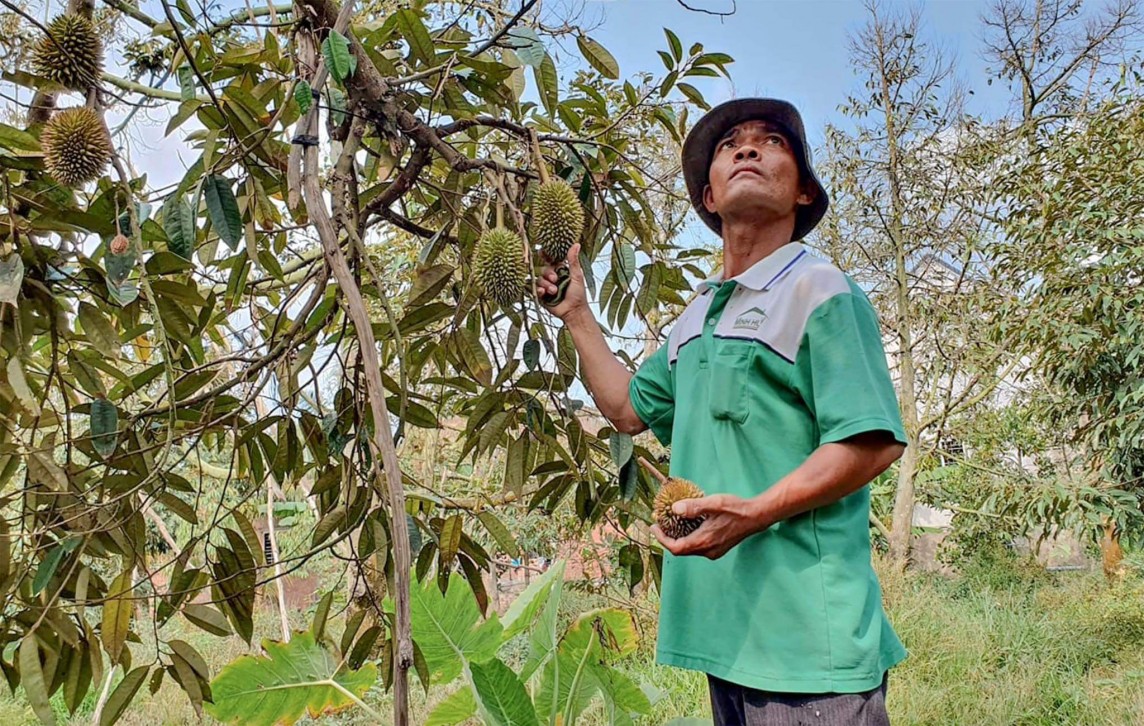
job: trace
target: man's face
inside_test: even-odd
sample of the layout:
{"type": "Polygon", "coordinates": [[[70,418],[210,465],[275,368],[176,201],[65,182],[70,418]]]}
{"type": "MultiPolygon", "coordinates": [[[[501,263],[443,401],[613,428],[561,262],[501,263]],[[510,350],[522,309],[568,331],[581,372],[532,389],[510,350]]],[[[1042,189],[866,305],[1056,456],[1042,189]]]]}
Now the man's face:
{"type": "Polygon", "coordinates": [[[717,144],[709,169],[709,182],[703,194],[706,210],[717,214],[725,221],[735,219],[758,221],[781,218],[794,214],[799,204],[809,204],[813,199],[813,189],[801,185],[799,165],[790,141],[780,127],[767,121],[753,120],[738,124],[727,132],[717,144]]]}

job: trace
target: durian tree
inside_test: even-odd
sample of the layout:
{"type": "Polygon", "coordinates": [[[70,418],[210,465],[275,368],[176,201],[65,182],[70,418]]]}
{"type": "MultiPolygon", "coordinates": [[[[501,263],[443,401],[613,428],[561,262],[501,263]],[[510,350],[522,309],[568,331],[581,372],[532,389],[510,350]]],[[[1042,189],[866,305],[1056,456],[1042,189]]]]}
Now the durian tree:
{"type": "MultiPolygon", "coordinates": [[[[635,464],[651,452],[607,428],[587,434],[573,391],[578,369],[574,348],[532,292],[532,276],[578,241],[600,315],[615,334],[628,333],[682,305],[707,249],[680,250],[674,241],[687,207],[674,163],[691,108],[706,105],[695,80],[725,74],[731,58],[665,30],[664,73],[623,77],[614,57],[571,19],[542,14],[538,2],[418,2],[306,0],[221,14],[180,0],[160,2],[158,15],[117,0],[99,8],[74,0],[45,24],[16,6],[19,28],[36,43],[7,48],[5,76],[23,118],[0,126],[0,165],[4,168],[0,244],[0,590],[3,603],[0,668],[46,724],[55,721],[50,701],[59,692],[71,711],[97,690],[101,723],[115,722],[142,689],[172,678],[199,712],[212,703],[212,674],[199,652],[168,634],[175,621],[252,642],[254,602],[265,585],[333,550],[360,574],[340,651],[371,659],[393,697],[395,724],[408,723],[408,671],[425,660],[410,630],[410,581],[467,582],[480,611],[489,610],[481,575],[491,565],[487,540],[511,552],[513,536],[496,515],[496,505],[514,501],[545,512],[569,506],[585,523],[650,521],[658,479],[635,464]],[[504,457],[504,481],[459,500],[401,468],[402,446],[410,429],[432,430],[459,416],[464,458],[504,457]],[[184,140],[191,162],[175,184],[157,188],[136,170],[127,137],[139,109],[168,115],[166,134],[184,140]],[[316,522],[301,548],[281,552],[272,537],[278,506],[303,501],[316,522]],[[264,540],[253,523],[262,512],[270,527],[264,540]]],[[[329,643],[332,592],[323,599],[310,631],[316,648],[329,643]]],[[[647,550],[639,572],[658,573],[657,554],[647,550]]],[[[318,695],[319,711],[352,704],[318,695]]]]}

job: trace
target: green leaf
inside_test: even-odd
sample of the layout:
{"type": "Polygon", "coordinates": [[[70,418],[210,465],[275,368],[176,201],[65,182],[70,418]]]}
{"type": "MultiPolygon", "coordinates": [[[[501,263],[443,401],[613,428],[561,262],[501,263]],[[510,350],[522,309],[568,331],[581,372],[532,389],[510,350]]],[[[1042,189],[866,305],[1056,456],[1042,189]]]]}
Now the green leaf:
{"type": "Polygon", "coordinates": [[[316,547],[326,541],[334,532],[338,528],[345,523],[346,515],[346,508],[339,506],[323,517],[318,523],[314,530],[311,541],[311,547],[316,547]]]}
{"type": "Polygon", "coordinates": [[[474,597],[460,575],[452,572],[446,594],[442,594],[432,577],[419,584],[415,582],[411,589],[411,615],[413,636],[423,653],[433,681],[446,684],[462,672],[462,658],[471,662],[491,659],[500,645],[502,628],[496,614],[478,625],[480,613],[474,597]]]}
{"type": "Polygon", "coordinates": [[[169,250],[184,260],[190,260],[195,247],[196,237],[195,215],[184,198],[180,196],[171,196],[164,205],[162,211],[164,231],[167,237],[169,250]]]}
{"type": "Polygon", "coordinates": [[[625,243],[621,243],[616,246],[616,265],[619,279],[630,285],[635,276],[636,268],[636,260],[633,247],[629,244],[625,243]]]}
{"type": "Polygon", "coordinates": [[[346,97],[344,93],[336,87],[330,86],[327,91],[328,99],[328,104],[330,108],[331,119],[335,125],[341,125],[344,121],[346,117],[346,97]]]}
{"type": "Polygon", "coordinates": [[[216,609],[202,604],[188,604],[183,611],[184,616],[195,625],[211,634],[224,637],[232,634],[227,619],[216,609]]]}
{"type": "Polygon", "coordinates": [[[615,59],[606,48],[596,41],[584,35],[578,35],[577,40],[578,46],[582,54],[589,64],[605,77],[614,80],[619,78],[619,66],[615,59]]]}
{"type": "Polygon", "coordinates": [[[508,44],[523,63],[536,69],[540,67],[547,53],[543,43],[533,29],[525,27],[516,27],[507,33],[508,44]]]}
{"type": "Polygon", "coordinates": [[[622,467],[632,458],[633,448],[633,441],[630,434],[614,431],[609,438],[609,447],[612,459],[617,467],[622,467]]]}
{"type": "Polygon", "coordinates": [[[34,633],[27,633],[21,641],[19,651],[19,658],[21,682],[29,702],[35,713],[44,724],[56,724],[56,719],[49,700],[49,696],[39,655],[39,648],[34,633]]]}
{"type": "Polygon", "coordinates": [[[701,93],[694,86],[682,82],[675,85],[689,100],[705,110],[711,108],[704,99],[701,93]]]}
{"type": "Polygon", "coordinates": [[[24,272],[24,267],[22,259],[18,253],[14,251],[0,260],[0,303],[8,303],[15,306],[22,283],[24,272]]]}
{"type": "Polygon", "coordinates": [[[303,116],[308,113],[312,105],[313,99],[313,92],[309,82],[302,78],[296,85],[294,91],[294,98],[300,110],[300,114],[303,116]]]}
{"type": "Polygon", "coordinates": [[[108,289],[110,296],[114,302],[122,307],[129,305],[137,299],[139,295],[139,290],[137,285],[133,282],[129,281],[125,281],[119,284],[112,284],[110,280],[108,282],[108,289]]]}
{"type": "Polygon", "coordinates": [[[518,555],[520,551],[519,545],[508,529],[492,511],[484,510],[477,514],[478,519],[493,538],[502,551],[514,557],[518,555]]]}
{"type": "Polygon", "coordinates": [[[620,468],[619,475],[619,482],[621,494],[623,501],[632,501],[637,491],[638,479],[638,466],[635,458],[631,458],[620,468]]]}
{"type": "Polygon", "coordinates": [[[432,63],[435,57],[435,49],[432,39],[417,12],[408,8],[402,8],[395,13],[398,30],[410,46],[410,56],[428,65],[432,63]]]}
{"type": "Polygon", "coordinates": [[[80,302],[77,316],[87,337],[98,351],[104,356],[111,359],[118,359],[120,355],[121,343],[119,335],[98,309],[92,304],[85,302],[80,302]]]}
{"type": "Polygon", "coordinates": [[[541,64],[534,69],[534,78],[537,84],[540,97],[546,111],[551,116],[555,116],[558,102],[558,78],[556,69],[551,56],[545,54],[541,64]]]}
{"type": "Polygon", "coordinates": [[[664,28],[664,31],[669,43],[672,55],[677,62],[682,61],[683,53],[682,44],[676,34],[668,28],[664,28]]]}
{"type": "Polygon", "coordinates": [[[485,663],[473,663],[470,667],[473,686],[486,722],[490,726],[538,726],[537,715],[524,685],[516,674],[500,660],[495,658],[485,663]]]}
{"type": "Polygon", "coordinates": [[[203,194],[205,198],[209,218],[218,235],[232,251],[236,250],[242,235],[242,222],[236,199],[227,178],[217,175],[208,175],[203,182],[203,194]]]}
{"type": "Polygon", "coordinates": [[[448,572],[456,556],[460,545],[463,532],[463,518],[458,514],[447,518],[442,526],[439,542],[439,572],[448,572]]]}
{"type": "Polygon", "coordinates": [[[98,454],[106,459],[115,451],[118,435],[118,411],[116,406],[104,398],[97,398],[91,403],[90,426],[93,446],[98,454]]]}
{"type": "Polygon", "coordinates": [[[108,598],[104,604],[101,637],[105,649],[112,663],[118,663],[129,629],[134,606],[134,602],[130,595],[133,586],[132,575],[133,568],[128,566],[112,583],[108,592],[108,598]]]}
{"type": "Polygon", "coordinates": [[[529,371],[536,370],[539,360],[540,350],[540,341],[535,339],[528,339],[523,346],[523,360],[529,371]]]}
{"type": "Polygon", "coordinates": [[[464,686],[450,695],[441,702],[437,706],[428,716],[425,726],[456,726],[470,719],[476,714],[477,704],[470,687],[464,686]]]}
{"type": "Polygon", "coordinates": [[[554,598],[559,600],[565,567],[564,561],[557,561],[543,575],[533,580],[525,590],[513,600],[502,619],[503,628],[502,642],[506,642],[521,633],[530,629],[541,610],[549,606],[549,602],[554,598]]]}
{"type": "Polygon", "coordinates": [[[240,723],[246,726],[270,726],[295,723],[305,712],[317,716],[341,711],[355,704],[362,705],[360,700],[377,679],[376,665],[368,663],[356,671],[342,666],[333,654],[316,643],[311,632],[295,634],[290,642],[264,641],[262,646],[267,656],[242,656],[226,666],[210,684],[214,703],[206,705],[206,709],[213,718],[226,723],[240,723]]]}
{"type": "Polygon", "coordinates": [[[322,49],[327,69],[336,80],[342,81],[351,76],[354,70],[353,64],[354,60],[348,39],[338,31],[331,29],[322,44],[322,49]]]}
{"type": "Polygon", "coordinates": [[[109,696],[100,717],[100,726],[108,726],[115,723],[124,712],[136,694],[146,678],[148,670],[148,666],[140,666],[129,672],[109,696]]]}
{"type": "Polygon", "coordinates": [[[177,75],[180,88],[181,101],[192,101],[196,99],[195,78],[193,70],[189,64],[182,64],[177,71],[177,75]]]}
{"type": "Polygon", "coordinates": [[[65,491],[68,485],[67,476],[63,470],[55,461],[50,451],[33,451],[27,457],[26,462],[30,481],[41,484],[55,491],[65,491]]]}
{"type": "Polygon", "coordinates": [[[37,570],[32,586],[32,592],[33,596],[39,595],[46,587],[57,570],[64,557],[73,550],[79,543],[79,538],[69,538],[58,544],[45,556],[37,570]]]}

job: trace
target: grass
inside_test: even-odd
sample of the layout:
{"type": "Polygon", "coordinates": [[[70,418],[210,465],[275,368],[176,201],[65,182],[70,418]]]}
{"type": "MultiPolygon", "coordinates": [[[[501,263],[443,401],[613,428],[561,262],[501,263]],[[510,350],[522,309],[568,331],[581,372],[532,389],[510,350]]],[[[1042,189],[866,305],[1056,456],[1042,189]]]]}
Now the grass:
{"type": "MultiPolygon", "coordinates": [[[[1003,559],[968,568],[958,577],[910,573],[903,576],[881,569],[885,598],[892,621],[912,655],[891,673],[888,704],[894,726],[932,724],[985,724],[1097,726],[1144,723],[1144,580],[1136,575],[1111,588],[1098,573],[1049,573],[1003,559]]],[[[709,717],[705,678],[700,674],[654,664],[654,601],[643,601],[638,619],[643,637],[640,650],[618,666],[657,695],[653,714],[638,723],[659,726],[679,716],[709,717]]],[[[167,679],[154,696],[144,688],[120,723],[131,726],[199,723],[178,685],[167,679]]],[[[183,637],[202,652],[214,671],[247,650],[244,644],[215,638],[190,629],[167,637],[183,637]]],[[[21,692],[13,696],[0,689],[0,722],[7,726],[37,723],[21,692]]],[[[426,695],[415,679],[412,696],[412,722],[419,725],[448,691],[435,687],[426,695]]],[[[567,589],[564,602],[565,620],[587,609],[616,604],[602,597],[567,589]]],[[[57,710],[60,724],[89,724],[96,696],[92,693],[75,718],[66,718],[61,705],[57,710]]],[[[275,637],[276,620],[272,611],[262,611],[254,638],[275,637]]],[[[366,716],[350,712],[320,720],[321,724],[366,724],[366,716]]],[[[389,697],[378,688],[367,694],[370,704],[388,714],[389,697]]],[[[602,726],[604,719],[597,711],[578,722],[584,726],[602,726]]],[[[510,662],[524,650],[510,643],[504,655],[510,662]]],[[[136,664],[150,656],[137,645],[136,664]]],[[[299,613],[297,626],[303,628],[305,613],[299,613]]]]}

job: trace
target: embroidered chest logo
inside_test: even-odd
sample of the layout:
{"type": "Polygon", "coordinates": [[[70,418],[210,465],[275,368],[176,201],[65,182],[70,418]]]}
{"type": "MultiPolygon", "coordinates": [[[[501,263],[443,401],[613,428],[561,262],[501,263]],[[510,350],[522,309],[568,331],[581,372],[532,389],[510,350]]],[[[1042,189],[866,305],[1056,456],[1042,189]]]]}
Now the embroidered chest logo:
{"type": "Polygon", "coordinates": [[[754,307],[740,314],[735,320],[732,327],[734,329],[748,329],[757,331],[761,325],[768,317],[765,311],[757,307],[754,307]]]}

